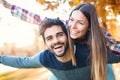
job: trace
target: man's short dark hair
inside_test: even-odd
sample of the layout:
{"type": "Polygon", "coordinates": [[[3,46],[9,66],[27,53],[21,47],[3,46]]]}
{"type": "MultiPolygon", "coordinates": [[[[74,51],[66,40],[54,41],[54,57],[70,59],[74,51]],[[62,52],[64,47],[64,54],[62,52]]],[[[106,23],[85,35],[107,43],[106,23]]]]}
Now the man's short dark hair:
{"type": "Polygon", "coordinates": [[[65,25],[64,24],[61,20],[58,19],[60,18],[46,18],[42,21],[41,22],[39,28],[39,32],[40,34],[43,38],[45,41],[44,34],[45,30],[48,28],[53,27],[51,26],[56,25],[60,26],[63,31],[66,35],[67,37],[68,35],[67,34],[67,30],[65,25]]]}

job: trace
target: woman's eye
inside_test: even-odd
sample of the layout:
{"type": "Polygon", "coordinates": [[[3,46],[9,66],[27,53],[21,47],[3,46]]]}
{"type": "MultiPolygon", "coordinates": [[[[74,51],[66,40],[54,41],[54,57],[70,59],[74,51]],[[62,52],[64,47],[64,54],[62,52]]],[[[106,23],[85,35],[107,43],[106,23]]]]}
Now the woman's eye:
{"type": "Polygon", "coordinates": [[[73,21],[72,17],[71,19],[70,17],[69,21],[73,21]]]}
{"type": "Polygon", "coordinates": [[[83,25],[83,22],[77,22],[82,25],[83,25]]]}

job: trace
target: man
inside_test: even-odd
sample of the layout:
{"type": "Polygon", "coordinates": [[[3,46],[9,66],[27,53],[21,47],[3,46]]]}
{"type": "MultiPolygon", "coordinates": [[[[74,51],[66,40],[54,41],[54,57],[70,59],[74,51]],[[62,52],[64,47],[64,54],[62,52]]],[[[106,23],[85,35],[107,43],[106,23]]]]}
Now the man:
{"type": "MultiPolygon", "coordinates": [[[[70,51],[68,47],[67,31],[65,26],[64,23],[63,23],[58,19],[46,19],[42,22],[41,23],[40,34],[41,34],[47,47],[49,48],[42,52],[41,52],[36,55],[32,57],[21,57],[5,56],[0,56],[0,61],[2,64],[14,67],[21,68],[34,68],[43,66],[46,67],[54,73],[52,74],[56,74],[57,79],[64,80],[69,80],[71,79],[66,77],[68,76],[61,76],[66,74],[63,73],[67,71],[63,71],[69,69],[69,66],[66,65],[71,65],[71,67],[75,68],[75,66],[72,66],[71,60],[70,51]],[[70,61],[69,64],[66,62],[70,61]]],[[[76,79],[77,80],[78,76],[76,79]]],[[[52,78],[51,80],[53,80],[52,78]]],[[[73,80],[72,78],[71,80],[73,80]]]]}
{"type": "MultiPolygon", "coordinates": [[[[67,31],[65,25],[58,19],[53,19],[47,18],[43,20],[40,25],[40,34],[41,34],[48,49],[45,50],[39,53],[34,56],[30,57],[23,57],[7,56],[3,56],[5,55],[0,56],[0,61],[2,64],[14,67],[21,68],[35,68],[43,66],[50,70],[53,74],[53,76],[49,79],[52,80],[89,80],[90,78],[90,68],[88,64],[86,64],[87,57],[84,56],[89,55],[89,51],[88,46],[86,46],[77,44],[76,43],[74,48],[76,59],[76,66],[72,65],[70,49],[68,46],[68,44],[67,31]],[[80,53],[87,53],[86,55],[82,54],[80,53]]],[[[118,62],[120,61],[120,57],[115,55],[116,54],[111,54],[110,59],[108,62],[112,63],[113,62],[118,62]],[[114,61],[112,58],[115,58],[114,61]]],[[[111,79],[112,78],[114,78],[112,74],[111,79]]],[[[108,71],[109,73],[107,74],[111,73],[108,71]]],[[[108,55],[110,55],[109,53],[108,55]]],[[[112,73],[112,71],[110,72],[112,73]]],[[[109,67],[108,68],[109,70],[109,67]]]]}

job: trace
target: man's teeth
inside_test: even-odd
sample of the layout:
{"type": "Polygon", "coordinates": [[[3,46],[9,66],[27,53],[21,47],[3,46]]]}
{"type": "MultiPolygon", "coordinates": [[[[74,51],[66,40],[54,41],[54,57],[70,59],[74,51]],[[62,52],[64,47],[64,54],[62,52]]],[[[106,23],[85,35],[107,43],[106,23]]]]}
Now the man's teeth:
{"type": "Polygon", "coordinates": [[[55,47],[55,49],[61,48],[63,46],[57,46],[59,47],[55,47]]]}

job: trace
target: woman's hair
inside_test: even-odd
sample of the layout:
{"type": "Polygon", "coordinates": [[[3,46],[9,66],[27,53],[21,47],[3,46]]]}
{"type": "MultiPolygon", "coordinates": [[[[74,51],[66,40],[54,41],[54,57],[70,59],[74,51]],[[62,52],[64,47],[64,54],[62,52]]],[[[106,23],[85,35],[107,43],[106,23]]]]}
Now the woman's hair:
{"type": "MultiPolygon", "coordinates": [[[[92,80],[106,80],[106,72],[107,56],[107,51],[105,43],[106,43],[106,40],[99,26],[98,20],[98,16],[95,8],[92,4],[88,3],[84,3],[84,4],[79,5],[74,8],[69,17],[70,17],[75,10],[78,10],[84,14],[87,19],[89,23],[89,27],[88,27],[89,34],[87,34],[88,32],[86,34],[88,35],[86,39],[87,39],[87,42],[90,48],[90,52],[91,66],[91,76],[92,80]]],[[[68,39],[70,39],[69,31],[68,29],[68,37],[69,35],[68,39]]],[[[71,47],[72,45],[72,43],[68,43],[70,44],[71,47]]],[[[67,28],[69,29],[69,27],[67,28]]]]}

